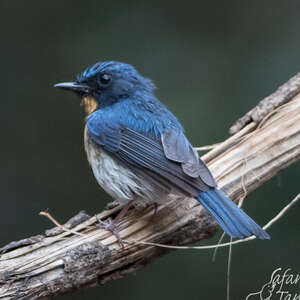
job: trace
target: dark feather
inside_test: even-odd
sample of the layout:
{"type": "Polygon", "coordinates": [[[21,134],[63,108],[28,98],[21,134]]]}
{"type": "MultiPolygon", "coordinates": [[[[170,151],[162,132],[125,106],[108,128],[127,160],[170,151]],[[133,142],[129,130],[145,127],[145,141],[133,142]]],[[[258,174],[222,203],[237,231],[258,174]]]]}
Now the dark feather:
{"type": "Polygon", "coordinates": [[[173,130],[162,134],[161,139],[164,152],[167,158],[173,161],[182,163],[182,168],[184,173],[191,177],[195,178],[200,177],[204,183],[211,187],[215,187],[216,185],[215,181],[209,170],[202,160],[199,157],[196,151],[189,142],[182,131],[177,131],[173,130]]]}

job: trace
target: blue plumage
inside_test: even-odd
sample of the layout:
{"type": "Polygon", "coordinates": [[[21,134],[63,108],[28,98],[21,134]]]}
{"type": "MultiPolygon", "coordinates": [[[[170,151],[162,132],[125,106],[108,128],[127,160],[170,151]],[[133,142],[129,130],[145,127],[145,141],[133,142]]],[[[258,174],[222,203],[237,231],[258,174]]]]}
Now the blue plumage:
{"type": "Polygon", "coordinates": [[[214,216],[218,223],[227,234],[234,238],[242,238],[253,234],[262,239],[268,239],[271,237],[258,225],[242,210],[235,205],[229,198],[225,196],[222,192],[215,188],[210,190],[206,192],[201,192],[197,198],[202,205],[214,216]]]}
{"type": "Polygon", "coordinates": [[[162,203],[168,200],[170,195],[191,196],[198,200],[215,218],[224,231],[232,237],[240,238],[254,234],[260,239],[266,239],[270,236],[255,223],[252,219],[216,188],[216,184],[209,170],[187,139],[182,126],[175,116],[156,98],[153,92],[154,86],[151,80],[144,78],[130,65],[117,62],[98,63],[87,69],[78,77],[76,82],[56,85],[59,87],[76,91],[83,99],[90,98],[96,103],[86,121],[85,146],[87,155],[95,176],[101,186],[118,201],[122,203],[132,201],[137,205],[143,205],[155,202],[162,203]]]}

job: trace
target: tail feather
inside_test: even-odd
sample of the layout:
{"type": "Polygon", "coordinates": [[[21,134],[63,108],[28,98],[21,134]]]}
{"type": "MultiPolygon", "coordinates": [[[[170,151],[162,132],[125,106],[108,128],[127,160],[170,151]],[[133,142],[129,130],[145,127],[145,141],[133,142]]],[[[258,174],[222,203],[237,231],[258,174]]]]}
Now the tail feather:
{"type": "Polygon", "coordinates": [[[217,202],[211,201],[211,197],[206,193],[201,194],[201,199],[199,199],[201,203],[214,217],[218,223],[223,229],[227,234],[233,237],[237,237],[242,238],[243,235],[239,232],[238,226],[236,226],[232,220],[232,219],[223,209],[217,202]]]}
{"type": "Polygon", "coordinates": [[[217,189],[213,190],[219,197],[221,199],[225,198],[228,201],[224,201],[224,204],[227,206],[228,210],[232,212],[236,217],[237,221],[239,221],[242,227],[247,228],[249,234],[244,236],[248,236],[253,234],[262,239],[270,239],[270,237],[254,220],[247,215],[244,211],[237,207],[238,206],[217,189]]]}
{"type": "Polygon", "coordinates": [[[252,235],[253,233],[250,229],[250,228],[254,229],[258,226],[257,225],[249,216],[236,206],[236,204],[234,203],[218,190],[216,188],[215,190],[211,190],[207,192],[210,194],[211,198],[217,197],[217,202],[220,206],[224,208],[225,213],[230,215],[235,225],[239,230],[242,236],[242,237],[252,235]]]}
{"type": "Polygon", "coordinates": [[[241,238],[249,236],[253,234],[262,239],[270,239],[270,236],[258,225],[243,211],[233,202],[217,189],[213,188],[206,192],[201,192],[197,198],[200,203],[213,215],[218,223],[227,234],[234,238],[241,238]]]}

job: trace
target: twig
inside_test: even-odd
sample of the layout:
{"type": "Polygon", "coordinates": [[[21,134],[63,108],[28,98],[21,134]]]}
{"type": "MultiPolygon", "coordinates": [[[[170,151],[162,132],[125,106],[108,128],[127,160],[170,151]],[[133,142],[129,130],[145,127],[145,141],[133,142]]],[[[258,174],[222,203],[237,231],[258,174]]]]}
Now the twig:
{"type": "Polygon", "coordinates": [[[63,231],[71,233],[76,235],[83,236],[85,235],[83,234],[78,232],[70,229],[68,229],[62,225],[53,217],[52,217],[50,213],[45,211],[42,211],[38,214],[46,217],[51,221],[55,224],[55,225],[63,230],[63,231]]]}
{"type": "MultiPolygon", "coordinates": [[[[227,268],[226,285],[226,289],[227,293],[226,298],[228,300],[230,299],[230,272],[231,268],[232,252],[232,243],[229,247],[228,259],[227,268]]],[[[230,242],[232,242],[232,238],[230,238],[230,242]]]]}
{"type": "Polygon", "coordinates": [[[212,260],[214,263],[215,261],[218,248],[218,246],[223,242],[221,241],[225,238],[226,234],[227,233],[223,232],[219,240],[218,241],[217,247],[215,248],[213,253],[212,260]]]}
{"type": "Polygon", "coordinates": [[[216,144],[202,146],[198,147],[195,147],[195,150],[198,151],[204,151],[213,149],[221,144],[222,143],[214,143],[216,144]]]}

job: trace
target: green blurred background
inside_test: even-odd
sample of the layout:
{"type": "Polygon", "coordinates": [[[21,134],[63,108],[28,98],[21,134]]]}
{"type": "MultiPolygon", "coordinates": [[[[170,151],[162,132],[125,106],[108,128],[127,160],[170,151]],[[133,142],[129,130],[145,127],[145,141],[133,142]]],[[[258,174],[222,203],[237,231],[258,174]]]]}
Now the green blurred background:
{"type": "MultiPolygon", "coordinates": [[[[188,137],[196,145],[204,145],[221,141],[227,137],[230,125],[263,98],[300,70],[300,1],[288,1],[158,1],[30,1],[0,0],[1,46],[0,50],[1,114],[1,209],[0,213],[1,245],[39,233],[53,225],[37,213],[47,208],[61,223],[83,209],[92,215],[101,210],[110,199],[97,185],[86,160],[82,140],[84,114],[75,95],[52,88],[54,83],[71,80],[87,66],[102,60],[120,60],[134,65],[143,74],[153,79],[158,86],[157,95],[179,118],[185,126],[188,137]]],[[[228,249],[218,251],[217,262],[211,262],[212,251],[176,251],[160,259],[138,273],[97,288],[59,297],[59,299],[197,299],[224,299],[226,292],[226,264],[228,249]]],[[[264,242],[257,241],[233,247],[231,282],[231,299],[244,299],[248,293],[257,291],[268,281],[273,269],[289,267],[300,274],[299,204],[269,230],[273,240],[264,242]]],[[[244,205],[246,210],[262,225],[271,218],[299,192],[299,163],[283,171],[250,196],[244,205]]],[[[216,237],[201,244],[216,243],[216,237]]]]}

